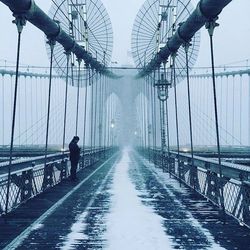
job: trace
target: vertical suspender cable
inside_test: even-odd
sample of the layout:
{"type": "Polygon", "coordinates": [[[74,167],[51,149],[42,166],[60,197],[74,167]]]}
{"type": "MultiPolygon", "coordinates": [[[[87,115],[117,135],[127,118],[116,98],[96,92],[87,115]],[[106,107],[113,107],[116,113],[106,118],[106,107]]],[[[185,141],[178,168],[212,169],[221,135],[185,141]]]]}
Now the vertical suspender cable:
{"type": "Polygon", "coordinates": [[[117,124],[115,119],[117,110],[115,107],[116,107],[115,105],[116,101],[116,97],[117,96],[113,95],[112,106],[112,115],[113,125],[110,125],[113,127],[111,128],[112,134],[112,147],[114,147],[115,143],[115,138],[116,132],[115,134],[116,128],[116,126],[117,124]]]}
{"type": "Polygon", "coordinates": [[[101,123],[102,122],[103,138],[103,142],[104,156],[105,158],[105,148],[106,144],[104,143],[106,143],[105,138],[106,140],[106,133],[105,118],[106,96],[106,89],[105,80],[105,76],[103,76],[103,80],[102,85],[103,85],[102,92],[103,90],[102,97],[102,108],[103,116],[102,114],[102,119],[101,123]]]}
{"type": "MultiPolygon", "coordinates": [[[[112,99],[112,114],[111,118],[113,119],[113,122],[115,122],[114,118],[115,120],[115,107],[114,109],[115,106],[114,105],[115,99],[113,94],[112,99]]],[[[114,128],[115,124],[111,125],[113,126],[112,133],[112,148],[114,145],[114,128]]]]}
{"type": "Polygon", "coordinates": [[[110,98],[109,113],[109,125],[108,123],[109,131],[109,144],[111,148],[112,145],[112,141],[111,126],[112,112],[112,99],[113,97],[111,91],[110,94],[110,98]]]}
{"type": "Polygon", "coordinates": [[[32,76],[30,76],[30,95],[31,93],[30,99],[31,103],[30,104],[30,112],[31,126],[30,125],[31,131],[31,142],[32,146],[34,144],[33,131],[33,107],[34,105],[33,100],[34,102],[33,98],[34,94],[33,96],[33,87],[32,76]]]}
{"type": "Polygon", "coordinates": [[[240,139],[240,143],[243,144],[242,141],[242,100],[243,102],[242,93],[242,75],[240,75],[240,113],[239,111],[240,115],[240,129],[239,133],[240,135],[239,134],[240,139]]]}
{"type": "MultiPolygon", "coordinates": [[[[196,107],[195,108],[196,110],[195,119],[196,121],[199,114],[200,111],[198,107],[201,107],[202,102],[203,98],[203,93],[204,89],[202,85],[203,81],[202,82],[202,77],[197,76],[199,77],[195,78],[197,79],[197,85],[198,85],[196,89],[199,89],[195,92],[197,92],[198,98],[198,102],[196,107]]],[[[201,145],[202,143],[201,132],[198,125],[195,122],[195,127],[197,128],[196,130],[197,144],[201,145]]]]}
{"type": "Polygon", "coordinates": [[[114,119],[114,95],[112,95],[111,102],[111,124],[112,122],[111,127],[112,125],[111,130],[111,145],[113,148],[114,144],[114,123],[113,125],[114,119]]]}
{"type": "Polygon", "coordinates": [[[143,106],[144,122],[144,138],[145,136],[144,147],[146,151],[147,145],[147,123],[146,108],[146,92],[147,76],[145,80],[143,83],[143,106]]]}
{"type": "Polygon", "coordinates": [[[232,95],[233,93],[232,102],[233,107],[232,112],[233,110],[232,115],[232,145],[236,144],[235,143],[235,139],[234,141],[235,137],[234,132],[235,124],[234,119],[235,121],[235,77],[233,74],[233,88],[232,95]]]}
{"type": "Polygon", "coordinates": [[[79,104],[80,88],[80,79],[81,75],[79,74],[81,74],[80,69],[81,71],[80,65],[81,67],[81,59],[78,58],[77,60],[78,62],[78,72],[77,87],[77,98],[76,113],[76,126],[75,135],[79,134],[78,133],[78,125],[79,109],[79,104]]]}
{"type": "MultiPolygon", "coordinates": [[[[229,80],[227,75],[226,78],[227,79],[226,82],[226,124],[225,122],[226,126],[226,144],[228,144],[228,88],[229,80]]],[[[250,110],[250,105],[249,107],[250,110]]],[[[250,104],[250,102],[248,103],[250,104]]],[[[250,94],[250,91],[249,92],[250,94]]],[[[249,97],[250,99],[250,96],[249,97]]],[[[249,123],[250,125],[250,122],[249,123]]]]}
{"type": "Polygon", "coordinates": [[[109,125],[109,130],[110,144],[111,148],[112,146],[112,126],[111,128],[112,124],[111,126],[112,122],[112,120],[113,116],[112,118],[113,112],[113,96],[111,93],[110,98],[110,117],[109,122],[110,120],[109,125]]]}
{"type": "Polygon", "coordinates": [[[101,123],[102,129],[101,127],[102,135],[102,144],[105,149],[105,121],[104,123],[105,115],[105,99],[106,101],[105,97],[106,99],[105,92],[105,76],[102,76],[103,80],[102,81],[102,110],[101,123]]]}
{"type": "Polygon", "coordinates": [[[13,117],[13,104],[12,100],[14,99],[13,88],[13,75],[11,75],[11,79],[10,86],[11,86],[10,93],[11,91],[10,96],[10,103],[11,113],[11,117],[13,117]]]}
{"type": "Polygon", "coordinates": [[[139,94],[139,98],[138,103],[139,101],[139,106],[138,110],[139,110],[138,114],[139,120],[139,126],[140,142],[140,147],[143,147],[142,138],[142,118],[141,113],[142,115],[141,108],[141,82],[140,80],[139,87],[140,85],[139,89],[140,87],[139,94]]]}
{"type": "Polygon", "coordinates": [[[147,75],[145,84],[144,88],[145,94],[145,108],[146,124],[146,135],[147,139],[146,142],[147,140],[146,146],[148,149],[149,145],[149,123],[148,108],[149,105],[148,104],[149,99],[148,94],[148,86],[149,78],[147,75]]]}
{"type": "MultiPolygon", "coordinates": [[[[153,86],[153,96],[154,112],[154,118],[153,116],[154,122],[154,148],[156,151],[157,143],[157,126],[156,119],[157,121],[156,117],[157,119],[156,109],[157,111],[156,106],[156,93],[155,86],[153,86]]],[[[154,75],[153,80],[154,80],[153,84],[155,84],[156,77],[155,77],[156,75],[154,70],[154,75]]]]}
{"type": "Polygon", "coordinates": [[[97,125],[98,133],[98,137],[97,139],[98,143],[97,143],[100,148],[101,146],[101,121],[102,111],[101,113],[102,104],[101,106],[102,100],[102,82],[101,73],[100,75],[99,81],[98,98],[98,120],[97,125]]]}
{"type": "Polygon", "coordinates": [[[63,155],[64,155],[65,149],[65,145],[66,129],[67,113],[68,94],[68,86],[69,70],[69,63],[70,53],[68,51],[64,54],[66,54],[66,79],[65,90],[64,111],[64,115],[63,132],[63,143],[62,147],[63,151],[63,155]]]}
{"type": "Polygon", "coordinates": [[[107,115],[107,144],[109,148],[110,146],[110,103],[111,95],[109,91],[110,91],[109,86],[108,88],[109,97],[108,100],[107,115]]]}
{"type": "Polygon", "coordinates": [[[141,107],[141,112],[140,110],[142,118],[141,121],[141,126],[142,142],[142,147],[146,148],[145,147],[145,140],[144,125],[144,111],[143,96],[143,89],[144,81],[142,81],[141,84],[141,97],[140,101],[141,107]]]}
{"type": "Polygon", "coordinates": [[[196,184],[195,175],[197,170],[194,165],[194,161],[193,142],[193,138],[192,123],[192,119],[191,102],[190,87],[189,68],[188,52],[190,44],[189,42],[188,42],[184,44],[185,53],[186,65],[187,84],[188,96],[188,103],[189,121],[190,138],[191,154],[191,170],[190,177],[191,187],[192,185],[195,189],[196,184]]]}
{"type": "Polygon", "coordinates": [[[147,122],[148,134],[147,132],[148,140],[148,153],[149,161],[151,160],[150,153],[151,138],[150,138],[152,127],[151,129],[150,113],[150,88],[149,90],[150,86],[150,78],[148,75],[147,80],[146,88],[147,104],[147,122]]]}
{"type": "Polygon", "coordinates": [[[5,143],[5,127],[4,129],[5,125],[5,104],[4,106],[5,100],[5,87],[4,74],[2,74],[2,144],[4,147],[5,143]]]}
{"type": "Polygon", "coordinates": [[[28,101],[27,94],[27,77],[25,76],[25,81],[24,85],[25,84],[24,88],[25,96],[25,102],[24,107],[25,105],[25,144],[27,147],[27,142],[28,138],[27,133],[28,128],[27,121],[28,123],[27,108],[27,99],[28,101]]]}
{"type": "Polygon", "coordinates": [[[222,119],[223,115],[222,111],[223,105],[223,76],[221,76],[220,79],[220,110],[219,115],[221,118],[221,127],[223,127],[222,121],[224,120],[222,119]]]}
{"type": "Polygon", "coordinates": [[[138,107],[139,112],[139,116],[138,114],[140,125],[139,123],[140,138],[140,147],[143,147],[143,141],[142,136],[143,138],[142,133],[142,119],[141,104],[141,81],[140,83],[140,88],[139,101],[138,99],[139,103],[139,109],[138,107]]]}
{"type": "MultiPolygon", "coordinates": [[[[43,119],[42,121],[43,113],[43,107],[44,109],[43,101],[44,97],[43,99],[43,79],[45,78],[40,78],[39,90],[40,94],[40,103],[39,116],[40,124],[39,122],[39,127],[42,128],[43,124],[43,119]]],[[[39,143],[37,144],[42,144],[41,138],[39,136],[39,143]]]]}
{"type": "Polygon", "coordinates": [[[112,113],[112,108],[113,96],[111,93],[110,98],[110,117],[109,122],[110,120],[109,125],[109,130],[110,142],[110,146],[112,146],[112,132],[111,127],[112,113]]]}
{"type": "MultiPolygon", "coordinates": [[[[163,142],[163,122],[162,101],[161,101],[159,93],[157,93],[159,102],[159,108],[160,108],[159,112],[160,118],[160,133],[161,139],[160,137],[161,141],[161,155],[163,155],[163,145],[164,147],[163,142]]],[[[156,84],[161,84],[161,79],[160,70],[160,66],[157,71],[158,73],[158,83],[156,84]]],[[[157,90],[158,92],[160,88],[161,90],[161,86],[159,86],[161,85],[157,86],[157,90]]],[[[161,160],[161,165],[162,165],[162,161],[161,160]]],[[[164,166],[160,166],[162,167],[164,166]]]]}
{"type": "Polygon", "coordinates": [[[94,71],[95,70],[91,69],[92,73],[91,84],[91,104],[90,113],[91,111],[90,117],[91,115],[90,120],[90,144],[91,160],[91,165],[92,163],[92,158],[93,142],[93,104],[94,88],[94,71]]]}
{"type": "Polygon", "coordinates": [[[141,109],[140,113],[141,111],[141,118],[142,116],[141,123],[141,129],[142,139],[143,137],[142,142],[142,147],[145,148],[145,141],[144,126],[144,114],[143,99],[143,89],[144,81],[142,81],[141,84],[141,96],[140,101],[141,109]]]}
{"type": "Polygon", "coordinates": [[[222,208],[223,215],[225,215],[224,196],[224,191],[222,179],[223,177],[222,173],[221,160],[220,140],[219,131],[219,124],[218,119],[217,102],[216,87],[215,76],[214,58],[213,47],[213,38],[214,28],[219,25],[214,21],[216,20],[212,20],[206,24],[206,27],[208,30],[210,41],[211,65],[212,63],[212,79],[213,87],[214,107],[215,122],[216,130],[217,147],[218,155],[219,171],[220,183],[219,183],[221,210],[222,208]]]}
{"type": "Polygon", "coordinates": [[[104,112],[105,115],[103,116],[104,132],[104,155],[106,158],[106,154],[107,140],[107,126],[106,122],[107,118],[107,87],[106,76],[104,76],[104,96],[103,100],[104,112]]]}
{"type": "MultiPolygon", "coordinates": [[[[155,150],[154,139],[155,134],[154,117],[154,106],[153,97],[154,79],[154,75],[153,73],[150,87],[150,93],[151,99],[150,97],[151,105],[151,113],[152,129],[152,142],[153,150],[155,150]]],[[[153,157],[152,161],[154,159],[154,155],[153,153],[153,157]]]]}
{"type": "Polygon", "coordinates": [[[18,103],[18,124],[19,136],[18,134],[19,142],[19,148],[21,145],[21,141],[20,143],[21,135],[20,137],[21,133],[21,121],[20,123],[21,119],[21,107],[20,109],[21,105],[21,101],[20,90],[20,85],[19,83],[18,90],[18,97],[17,95],[18,103]]]}
{"type": "Polygon", "coordinates": [[[172,57],[172,65],[173,79],[174,91],[175,109],[176,127],[176,132],[177,148],[177,152],[178,156],[177,157],[178,165],[178,169],[179,179],[180,177],[180,156],[179,158],[180,154],[179,135],[179,131],[178,116],[178,102],[177,97],[176,80],[176,64],[175,62],[176,58],[176,54],[173,54],[172,57]]]}
{"type": "Polygon", "coordinates": [[[47,117],[46,134],[45,152],[45,159],[44,164],[46,168],[47,159],[48,149],[49,129],[50,113],[51,96],[52,80],[52,74],[53,58],[53,54],[54,50],[55,42],[53,39],[49,39],[48,43],[50,47],[50,65],[49,82],[49,87],[48,98],[47,113],[47,117]]]}
{"type": "MultiPolygon", "coordinates": [[[[104,128],[103,129],[104,132],[103,137],[104,154],[104,158],[106,158],[106,105],[107,95],[106,76],[103,76],[103,111],[104,115],[102,115],[102,123],[104,128]]],[[[106,51],[104,51],[103,54],[103,61],[105,67],[106,65],[106,51]]]]}
{"type": "Polygon", "coordinates": [[[97,145],[96,141],[97,127],[97,112],[98,104],[97,106],[98,98],[98,74],[96,71],[96,79],[95,94],[94,109],[94,147],[96,150],[96,145],[97,145]]]}
{"type": "MultiPolygon", "coordinates": [[[[107,147],[109,147],[109,94],[108,85],[107,88],[107,104],[106,119],[106,128],[107,132],[106,137],[107,143],[107,147]]],[[[107,85],[107,82],[106,83],[107,85]]]]}
{"type": "MultiPolygon", "coordinates": [[[[208,77],[204,77],[205,89],[206,90],[204,94],[205,94],[206,102],[206,111],[207,119],[209,119],[209,97],[211,96],[210,89],[208,85],[209,84],[206,84],[206,79],[208,79],[207,81],[209,81],[209,80],[208,77]]],[[[203,135],[202,135],[204,139],[206,136],[206,132],[203,128],[202,132],[203,130],[203,135]]],[[[204,142],[204,146],[206,142],[209,138],[206,138],[204,142]]]]}
{"type": "Polygon", "coordinates": [[[98,137],[99,135],[98,142],[99,150],[98,157],[99,161],[101,159],[101,155],[102,151],[101,152],[102,142],[102,76],[100,73],[99,85],[99,89],[98,106],[98,137]]]}
{"type": "Polygon", "coordinates": [[[248,75],[248,146],[250,146],[250,72],[248,75]]]}
{"type": "Polygon", "coordinates": [[[22,31],[26,21],[22,16],[17,16],[15,20],[15,23],[17,27],[18,35],[17,54],[16,66],[15,79],[14,99],[13,108],[12,119],[11,134],[10,153],[8,169],[8,179],[6,196],[6,200],[5,213],[9,212],[8,211],[9,199],[10,190],[11,178],[11,169],[13,157],[13,151],[14,135],[15,129],[16,111],[17,97],[18,91],[19,67],[20,55],[21,37],[22,31]]]}
{"type": "MultiPolygon", "coordinates": [[[[115,105],[114,107],[115,99],[113,94],[112,101],[112,118],[114,123],[115,115],[115,105]]],[[[112,147],[114,147],[114,124],[111,126],[113,126],[112,133],[112,147]]]]}
{"type": "Polygon", "coordinates": [[[169,134],[170,136],[169,131],[169,118],[168,103],[168,99],[167,97],[166,104],[166,120],[167,136],[167,144],[168,158],[168,162],[167,160],[168,164],[168,170],[170,174],[170,167],[169,169],[170,161],[170,139],[169,134]]]}
{"type": "MultiPolygon", "coordinates": [[[[88,79],[90,79],[90,70],[88,65],[87,64],[85,65],[86,71],[86,78],[85,93],[84,110],[84,119],[83,124],[84,122],[83,127],[84,125],[83,132],[83,157],[84,155],[85,157],[86,141],[86,137],[87,121],[87,111],[88,95],[88,79]]],[[[83,158],[83,163],[82,165],[84,166],[84,156],[83,158]]]]}
{"type": "Polygon", "coordinates": [[[39,144],[38,141],[38,131],[39,125],[38,120],[39,122],[38,113],[39,115],[38,110],[38,77],[34,78],[36,79],[35,89],[36,95],[35,94],[36,98],[36,125],[37,123],[36,132],[36,142],[37,146],[39,144]]]}

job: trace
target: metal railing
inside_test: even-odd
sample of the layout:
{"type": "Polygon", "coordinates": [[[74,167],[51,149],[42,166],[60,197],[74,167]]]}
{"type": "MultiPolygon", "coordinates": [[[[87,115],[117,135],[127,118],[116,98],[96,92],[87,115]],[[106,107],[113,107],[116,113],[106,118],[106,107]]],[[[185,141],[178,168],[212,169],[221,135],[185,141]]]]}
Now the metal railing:
{"type": "Polygon", "coordinates": [[[250,228],[250,167],[242,165],[231,163],[222,162],[221,168],[222,172],[222,179],[220,176],[219,163],[215,160],[194,156],[194,165],[192,165],[192,159],[190,154],[180,154],[179,159],[179,165],[178,162],[178,154],[174,152],[170,152],[169,154],[158,149],[139,148],[138,150],[141,155],[150,160],[157,166],[168,172],[172,176],[201,194],[208,199],[214,204],[220,207],[224,205],[226,213],[237,219],[240,223],[250,228]],[[223,199],[221,199],[221,191],[220,193],[221,186],[223,191],[223,199]]]}
{"type": "MultiPolygon", "coordinates": [[[[37,157],[21,162],[12,165],[12,169],[18,169],[11,172],[10,181],[10,190],[8,199],[7,200],[8,172],[0,175],[0,215],[8,213],[19,206],[21,204],[50,188],[51,188],[70,176],[70,163],[68,159],[69,153],[65,152],[48,156],[46,166],[44,164],[44,157],[37,157]]],[[[81,153],[81,157],[79,161],[78,171],[84,168],[92,165],[111,156],[117,149],[109,147],[111,148],[104,148],[88,149],[81,153]]]]}

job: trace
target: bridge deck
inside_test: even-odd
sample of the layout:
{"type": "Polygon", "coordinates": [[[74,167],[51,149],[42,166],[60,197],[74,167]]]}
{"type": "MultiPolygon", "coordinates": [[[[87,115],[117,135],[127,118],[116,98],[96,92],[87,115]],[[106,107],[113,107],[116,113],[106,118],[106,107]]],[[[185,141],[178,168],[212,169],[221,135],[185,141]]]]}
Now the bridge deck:
{"type": "Polygon", "coordinates": [[[186,187],[180,185],[165,173],[146,162],[133,152],[123,151],[122,155],[117,155],[99,167],[85,169],[79,175],[79,180],[76,184],[66,181],[47,192],[28,202],[2,220],[0,224],[0,248],[11,249],[107,249],[115,250],[130,249],[138,250],[143,249],[188,249],[192,250],[199,249],[250,249],[250,230],[240,226],[232,217],[226,217],[226,222],[222,222],[219,210],[206,200],[186,187]]]}

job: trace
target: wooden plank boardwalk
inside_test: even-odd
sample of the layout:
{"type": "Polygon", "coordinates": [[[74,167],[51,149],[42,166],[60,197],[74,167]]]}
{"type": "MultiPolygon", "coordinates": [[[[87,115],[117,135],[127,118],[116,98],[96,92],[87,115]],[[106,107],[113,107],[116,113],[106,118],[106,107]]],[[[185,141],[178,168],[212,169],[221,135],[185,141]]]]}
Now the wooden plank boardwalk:
{"type": "Polygon", "coordinates": [[[0,249],[109,249],[113,250],[134,249],[138,250],[155,249],[187,249],[191,250],[210,249],[240,249],[245,250],[250,249],[250,230],[239,225],[233,218],[226,216],[226,221],[222,221],[219,209],[202,197],[186,187],[180,187],[177,181],[171,178],[165,173],[149,164],[133,152],[123,152],[123,154],[116,155],[104,164],[85,169],[79,173],[79,182],[65,181],[54,188],[29,201],[5,217],[0,218],[0,249]],[[160,246],[160,242],[165,242],[169,245],[160,246]],[[113,216],[119,214],[119,218],[113,216]]]}

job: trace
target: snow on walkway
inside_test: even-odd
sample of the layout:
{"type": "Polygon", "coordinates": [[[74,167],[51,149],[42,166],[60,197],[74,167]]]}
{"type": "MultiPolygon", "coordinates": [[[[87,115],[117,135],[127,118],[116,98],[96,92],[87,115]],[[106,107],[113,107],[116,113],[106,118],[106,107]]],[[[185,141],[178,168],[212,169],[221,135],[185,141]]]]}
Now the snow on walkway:
{"type": "Polygon", "coordinates": [[[141,250],[139,249],[148,250],[163,250],[172,249],[173,243],[164,231],[163,222],[163,218],[156,214],[153,209],[144,205],[143,204],[139,197],[139,193],[130,180],[128,171],[130,164],[133,164],[130,159],[129,154],[129,150],[124,149],[122,157],[119,163],[115,166],[115,170],[111,192],[112,196],[111,201],[112,202],[110,214],[107,215],[107,231],[105,237],[107,240],[107,244],[106,249],[111,250],[128,250],[126,249],[135,250],[141,250]]]}

